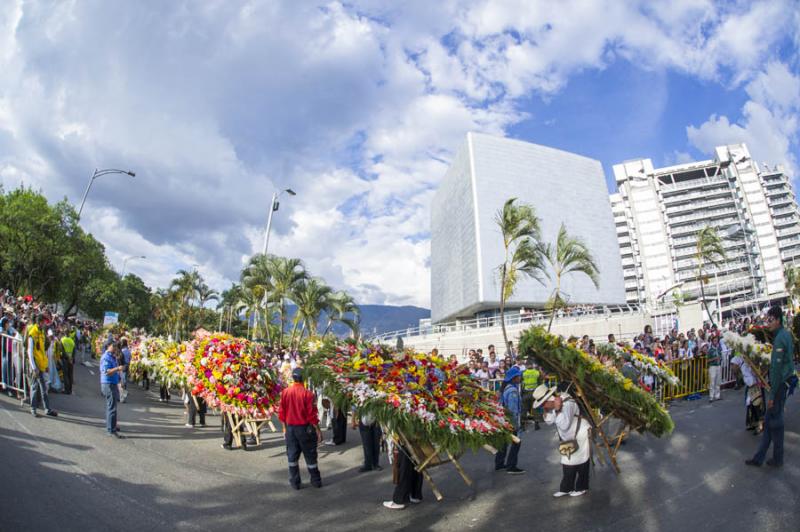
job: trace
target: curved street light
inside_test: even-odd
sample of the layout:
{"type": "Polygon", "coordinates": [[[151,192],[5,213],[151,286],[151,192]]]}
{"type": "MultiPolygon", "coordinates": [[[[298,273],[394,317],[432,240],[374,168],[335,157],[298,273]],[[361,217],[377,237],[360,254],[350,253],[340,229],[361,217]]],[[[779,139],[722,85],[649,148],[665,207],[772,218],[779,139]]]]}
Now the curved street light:
{"type": "Polygon", "coordinates": [[[146,259],[146,256],[141,255],[143,256],[130,256],[125,258],[123,262],[123,266],[122,271],[121,278],[124,278],[126,268],[128,261],[138,259],[146,259]]]}
{"type": "Polygon", "coordinates": [[[291,189],[287,188],[279,192],[275,192],[272,198],[271,207],[269,212],[263,247],[262,253],[266,256],[267,252],[270,232],[273,214],[279,208],[279,204],[278,199],[282,194],[287,193],[292,196],[294,196],[297,194],[291,189]]]}
{"type": "Polygon", "coordinates": [[[123,174],[128,175],[131,177],[135,177],[135,172],[131,171],[122,170],[116,169],[106,169],[100,170],[96,169],[90,179],[84,194],[80,207],[78,211],[78,219],[80,219],[81,215],[86,199],[94,181],[96,179],[104,175],[111,174],[123,174]]]}

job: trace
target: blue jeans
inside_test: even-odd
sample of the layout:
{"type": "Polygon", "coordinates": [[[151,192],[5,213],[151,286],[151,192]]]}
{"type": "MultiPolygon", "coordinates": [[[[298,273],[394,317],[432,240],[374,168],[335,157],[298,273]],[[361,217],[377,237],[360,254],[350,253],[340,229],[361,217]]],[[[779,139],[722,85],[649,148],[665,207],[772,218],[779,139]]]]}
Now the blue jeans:
{"type": "Polygon", "coordinates": [[[38,401],[40,400],[46,412],[50,412],[47,389],[44,379],[44,375],[41,371],[37,371],[37,375],[30,381],[31,397],[31,412],[35,413],[38,401]]]}
{"type": "Polygon", "coordinates": [[[760,464],[764,462],[768,450],[771,443],[773,444],[773,460],[778,465],[783,465],[784,423],[784,413],[783,413],[787,390],[785,383],[782,383],[778,388],[772,409],[767,409],[765,418],[764,429],[758,450],[752,459],[760,464]]]}
{"type": "Polygon", "coordinates": [[[106,429],[109,434],[113,433],[117,428],[117,404],[119,401],[119,390],[117,384],[101,384],[101,391],[106,400],[106,429]]]}

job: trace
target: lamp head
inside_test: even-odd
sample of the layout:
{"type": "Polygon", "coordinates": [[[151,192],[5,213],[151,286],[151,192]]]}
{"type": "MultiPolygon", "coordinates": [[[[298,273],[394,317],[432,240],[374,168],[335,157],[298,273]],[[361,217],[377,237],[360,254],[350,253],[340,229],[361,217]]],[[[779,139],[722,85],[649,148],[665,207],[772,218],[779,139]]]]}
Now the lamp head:
{"type": "Polygon", "coordinates": [[[285,191],[289,194],[293,196],[297,195],[296,194],[292,189],[285,189],[285,191]]]}
{"type": "Polygon", "coordinates": [[[132,171],[128,171],[125,173],[131,177],[135,177],[136,173],[132,171]]]}

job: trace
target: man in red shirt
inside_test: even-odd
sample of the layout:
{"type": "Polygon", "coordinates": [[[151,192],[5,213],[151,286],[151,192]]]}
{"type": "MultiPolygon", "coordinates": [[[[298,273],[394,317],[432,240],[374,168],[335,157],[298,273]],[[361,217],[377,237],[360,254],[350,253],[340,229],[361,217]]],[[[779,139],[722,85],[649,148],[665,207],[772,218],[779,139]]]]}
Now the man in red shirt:
{"type": "Polygon", "coordinates": [[[303,386],[303,373],[302,368],[295,368],[292,373],[293,384],[281,392],[279,419],[283,427],[283,431],[286,441],[290,480],[290,484],[296,489],[300,489],[301,483],[299,468],[299,459],[301,452],[305,458],[311,480],[311,484],[319,489],[322,485],[321,478],[317,462],[317,446],[322,440],[322,434],[318,424],[319,420],[314,393],[303,386]]]}

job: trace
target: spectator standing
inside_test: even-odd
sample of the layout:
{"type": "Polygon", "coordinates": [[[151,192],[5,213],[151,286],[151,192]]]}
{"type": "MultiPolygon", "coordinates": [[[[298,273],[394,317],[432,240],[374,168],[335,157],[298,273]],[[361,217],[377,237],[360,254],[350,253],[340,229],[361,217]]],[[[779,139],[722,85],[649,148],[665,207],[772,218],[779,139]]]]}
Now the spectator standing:
{"type": "Polygon", "coordinates": [[[126,402],[128,393],[127,389],[128,385],[128,369],[131,359],[131,351],[129,347],[127,338],[123,338],[121,341],[120,356],[120,360],[122,368],[120,375],[120,395],[122,404],[126,402]]]}
{"type": "Polygon", "coordinates": [[[708,349],[707,357],[709,384],[709,402],[712,403],[716,400],[721,399],[721,368],[722,350],[719,344],[719,337],[715,335],[712,338],[711,343],[708,349]]]}
{"type": "Polygon", "coordinates": [[[63,355],[62,358],[62,366],[64,386],[64,394],[71,394],[73,385],[74,367],[74,360],[75,342],[71,337],[71,336],[62,332],[60,340],[63,355]]]}
{"type": "Polygon", "coordinates": [[[30,371],[31,407],[31,414],[35,417],[39,417],[36,410],[39,400],[45,409],[45,415],[53,417],[57,417],[57,412],[50,408],[48,398],[47,387],[45,383],[44,376],[48,370],[48,359],[45,347],[45,336],[42,328],[42,319],[40,315],[36,315],[33,319],[33,324],[27,331],[27,348],[30,371]]]}
{"type": "Polygon", "coordinates": [[[123,370],[123,367],[119,365],[115,352],[116,348],[114,343],[112,342],[107,345],[106,350],[101,357],[100,366],[100,378],[101,390],[106,402],[106,429],[109,436],[114,436],[121,439],[117,422],[117,407],[119,400],[119,390],[120,374],[123,370]]]}

